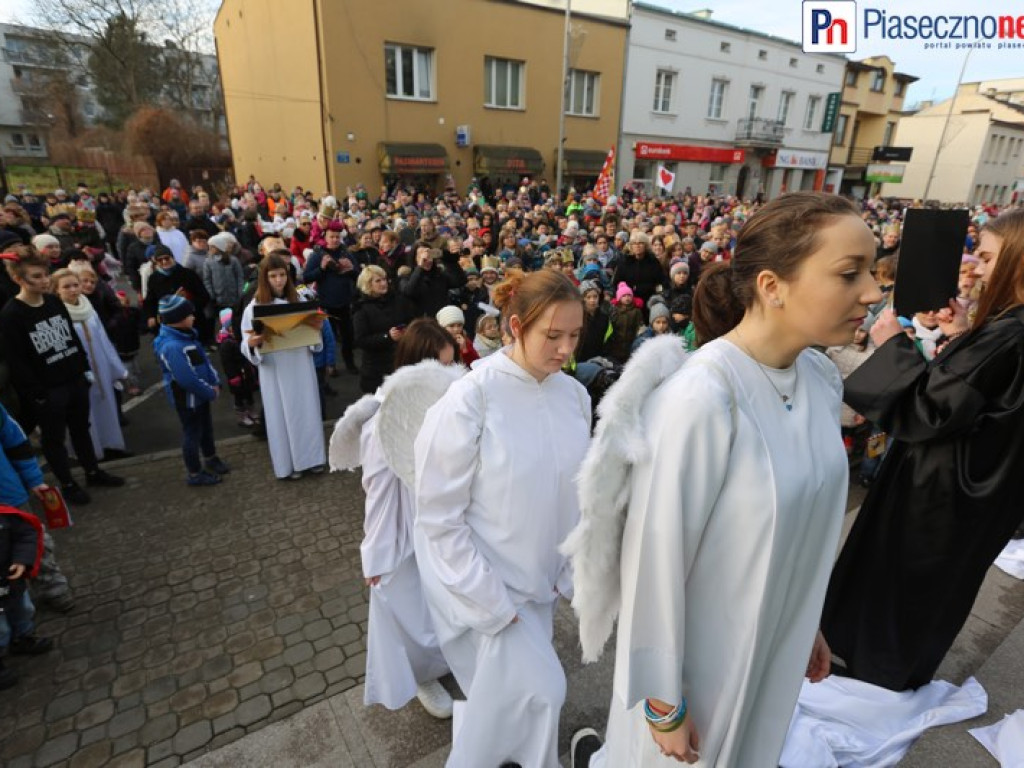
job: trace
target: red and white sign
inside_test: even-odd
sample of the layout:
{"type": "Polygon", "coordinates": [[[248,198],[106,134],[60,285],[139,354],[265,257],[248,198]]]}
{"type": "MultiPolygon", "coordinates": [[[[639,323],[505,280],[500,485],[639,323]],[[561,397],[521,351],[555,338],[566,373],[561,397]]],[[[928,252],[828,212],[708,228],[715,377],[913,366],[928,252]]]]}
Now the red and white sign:
{"type": "Polygon", "coordinates": [[[636,158],[680,162],[703,162],[719,164],[731,164],[744,162],[746,150],[738,149],[644,142],[637,142],[634,147],[636,158]]]}
{"type": "Polygon", "coordinates": [[[656,185],[665,190],[671,192],[675,181],[676,174],[670,171],[664,166],[659,164],[657,169],[656,180],[656,185]]]}

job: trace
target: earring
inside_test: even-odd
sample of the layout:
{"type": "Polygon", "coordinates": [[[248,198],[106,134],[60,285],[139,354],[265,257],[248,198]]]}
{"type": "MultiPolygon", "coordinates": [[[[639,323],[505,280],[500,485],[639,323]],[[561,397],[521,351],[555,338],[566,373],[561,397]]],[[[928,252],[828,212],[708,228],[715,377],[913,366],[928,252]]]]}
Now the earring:
{"type": "Polygon", "coordinates": [[[770,303],[772,307],[779,308],[783,307],[783,303],[782,300],[778,299],[772,299],[770,303]]]}

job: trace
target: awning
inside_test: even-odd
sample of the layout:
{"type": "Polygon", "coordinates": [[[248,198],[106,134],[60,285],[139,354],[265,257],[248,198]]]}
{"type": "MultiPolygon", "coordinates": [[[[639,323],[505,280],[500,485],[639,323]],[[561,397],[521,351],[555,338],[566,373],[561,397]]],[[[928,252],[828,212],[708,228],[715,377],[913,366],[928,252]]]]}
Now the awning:
{"type": "MultiPolygon", "coordinates": [[[[596,177],[600,174],[607,156],[607,151],[575,150],[567,149],[563,151],[564,159],[563,175],[570,176],[596,177]]],[[[557,164],[557,149],[555,155],[557,164]]]]}
{"type": "Polygon", "coordinates": [[[526,147],[513,147],[489,145],[479,145],[474,148],[474,174],[478,176],[497,176],[501,175],[536,176],[542,174],[545,165],[540,152],[532,148],[526,147]]]}
{"type": "Polygon", "coordinates": [[[387,143],[381,142],[379,146],[380,170],[382,174],[416,174],[445,173],[448,168],[448,157],[444,147],[437,144],[387,143]]]}

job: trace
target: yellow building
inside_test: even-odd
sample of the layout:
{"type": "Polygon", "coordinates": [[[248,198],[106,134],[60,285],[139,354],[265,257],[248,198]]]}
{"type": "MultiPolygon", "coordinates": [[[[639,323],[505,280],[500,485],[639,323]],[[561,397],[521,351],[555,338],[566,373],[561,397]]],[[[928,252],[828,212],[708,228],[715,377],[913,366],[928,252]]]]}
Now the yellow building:
{"type": "Polygon", "coordinates": [[[491,0],[314,0],[310,3],[274,2],[270,0],[223,0],[214,24],[236,179],[254,176],[263,183],[341,194],[361,182],[373,193],[382,183],[413,183],[440,190],[452,179],[461,193],[474,177],[488,177],[493,185],[535,175],[555,184],[560,104],[566,103],[564,176],[568,182],[585,184],[597,176],[608,150],[615,144],[620,123],[621,91],[628,25],[626,0],[590,0],[589,8],[613,15],[578,12],[588,1],[573,1],[569,53],[571,68],[565,95],[561,83],[564,31],[564,4],[491,0]]]}
{"type": "Polygon", "coordinates": [[[841,192],[861,197],[872,193],[872,185],[864,180],[867,165],[872,162],[873,149],[877,146],[890,146],[902,111],[907,87],[919,78],[895,71],[895,64],[885,55],[847,62],[840,111],[835,128],[829,165],[844,167],[841,192]]]}

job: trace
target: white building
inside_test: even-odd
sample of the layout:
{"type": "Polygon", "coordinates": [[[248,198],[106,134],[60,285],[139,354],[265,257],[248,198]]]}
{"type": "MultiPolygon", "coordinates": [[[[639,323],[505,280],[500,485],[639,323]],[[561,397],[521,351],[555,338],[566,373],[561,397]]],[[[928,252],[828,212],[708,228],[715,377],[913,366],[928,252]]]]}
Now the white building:
{"type": "Polygon", "coordinates": [[[882,196],[915,199],[927,198],[945,203],[984,203],[1007,204],[1024,198],[1024,78],[962,84],[954,98],[943,101],[901,118],[897,127],[894,145],[914,147],[912,158],[907,164],[901,184],[887,183],[882,186],[882,196]],[[948,123],[940,152],[939,145],[948,118],[948,123]]]}
{"type": "MultiPolygon", "coordinates": [[[[711,190],[752,198],[760,193],[769,199],[784,191],[818,189],[838,191],[842,170],[829,168],[828,158],[832,134],[821,131],[830,95],[841,93],[846,61],[840,56],[803,53],[797,43],[709,20],[711,12],[682,13],[634,2],[628,46],[618,167],[620,184],[631,181],[652,189],[659,164],[676,174],[672,193],[689,189],[696,194],[711,190]]],[[[831,99],[838,116],[839,96],[831,99]]]]}

